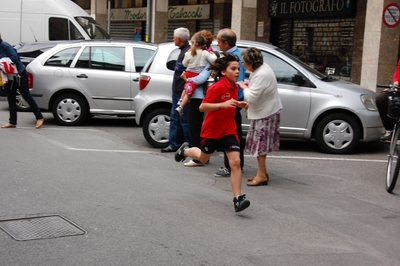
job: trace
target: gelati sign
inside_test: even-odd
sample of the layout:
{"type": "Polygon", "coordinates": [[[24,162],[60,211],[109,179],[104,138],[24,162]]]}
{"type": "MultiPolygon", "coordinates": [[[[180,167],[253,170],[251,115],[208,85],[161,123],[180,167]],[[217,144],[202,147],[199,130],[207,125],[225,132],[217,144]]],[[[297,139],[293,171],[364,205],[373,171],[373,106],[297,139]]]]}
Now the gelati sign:
{"type": "Polygon", "coordinates": [[[169,6],[168,9],[168,19],[171,20],[190,20],[209,19],[210,17],[210,5],[187,5],[185,6],[169,6]]]}
{"type": "MultiPolygon", "coordinates": [[[[184,6],[168,6],[168,20],[191,20],[210,19],[210,5],[186,5],[184,6]]],[[[111,21],[145,21],[147,18],[147,8],[123,8],[119,9],[111,9],[111,21]]]]}
{"type": "Polygon", "coordinates": [[[290,18],[307,17],[338,16],[349,16],[354,14],[355,10],[355,4],[356,0],[271,0],[269,4],[269,8],[268,13],[270,18],[290,18]]]}
{"type": "Polygon", "coordinates": [[[111,21],[145,21],[147,17],[147,8],[125,8],[127,9],[121,8],[123,9],[111,9],[111,21]]]}

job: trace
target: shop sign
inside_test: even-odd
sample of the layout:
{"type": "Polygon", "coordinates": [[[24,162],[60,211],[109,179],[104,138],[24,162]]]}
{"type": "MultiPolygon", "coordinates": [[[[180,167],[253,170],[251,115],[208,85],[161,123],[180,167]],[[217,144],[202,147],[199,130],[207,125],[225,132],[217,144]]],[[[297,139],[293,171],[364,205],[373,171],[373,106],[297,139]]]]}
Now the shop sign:
{"type": "Polygon", "coordinates": [[[210,5],[186,5],[184,6],[169,6],[168,11],[168,19],[171,20],[192,20],[209,19],[210,17],[210,5]]]}
{"type": "Polygon", "coordinates": [[[111,21],[145,21],[147,17],[147,8],[123,8],[119,9],[111,9],[111,21]]]}
{"type": "Polygon", "coordinates": [[[355,8],[356,0],[273,0],[270,1],[268,13],[270,18],[286,18],[307,17],[338,16],[347,16],[355,14],[355,8]]]}

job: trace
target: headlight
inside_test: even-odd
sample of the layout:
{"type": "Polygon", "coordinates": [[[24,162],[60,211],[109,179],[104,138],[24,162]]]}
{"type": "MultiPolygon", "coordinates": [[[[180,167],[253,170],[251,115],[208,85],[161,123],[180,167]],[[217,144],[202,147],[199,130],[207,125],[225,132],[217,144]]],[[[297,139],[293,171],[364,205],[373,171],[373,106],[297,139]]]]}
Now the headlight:
{"type": "Polygon", "coordinates": [[[375,102],[375,97],[371,95],[367,94],[364,94],[360,96],[362,102],[366,109],[370,111],[377,111],[377,108],[375,102]]]}

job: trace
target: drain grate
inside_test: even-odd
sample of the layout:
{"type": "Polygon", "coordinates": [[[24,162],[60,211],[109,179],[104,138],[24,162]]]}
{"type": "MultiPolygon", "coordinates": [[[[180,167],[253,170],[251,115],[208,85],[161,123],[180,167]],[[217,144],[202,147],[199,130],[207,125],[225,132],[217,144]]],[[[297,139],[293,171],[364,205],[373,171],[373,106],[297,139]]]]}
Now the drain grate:
{"type": "Polygon", "coordinates": [[[54,215],[50,216],[46,216],[32,217],[13,219],[4,220],[0,220],[0,228],[2,229],[13,238],[19,241],[28,240],[43,239],[86,234],[87,232],[83,229],[71,221],[64,217],[59,215],[54,215]]]}

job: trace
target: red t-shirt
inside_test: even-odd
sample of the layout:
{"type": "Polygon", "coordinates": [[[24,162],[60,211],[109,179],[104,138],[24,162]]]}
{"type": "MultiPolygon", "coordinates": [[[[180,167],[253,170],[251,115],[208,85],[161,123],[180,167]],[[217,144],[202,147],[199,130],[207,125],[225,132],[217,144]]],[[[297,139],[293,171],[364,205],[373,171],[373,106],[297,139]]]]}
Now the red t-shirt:
{"type": "MultiPolygon", "coordinates": [[[[223,108],[221,109],[207,112],[205,118],[203,122],[201,133],[201,137],[209,139],[220,139],[228,135],[236,135],[236,125],[235,120],[236,108],[223,108]]],[[[233,99],[237,100],[238,92],[238,85],[232,86],[225,78],[221,78],[220,80],[209,88],[208,89],[205,97],[202,102],[205,103],[222,103],[233,98],[233,99]]]]}

